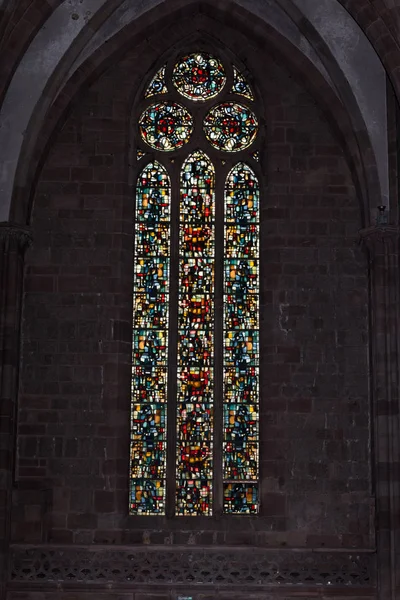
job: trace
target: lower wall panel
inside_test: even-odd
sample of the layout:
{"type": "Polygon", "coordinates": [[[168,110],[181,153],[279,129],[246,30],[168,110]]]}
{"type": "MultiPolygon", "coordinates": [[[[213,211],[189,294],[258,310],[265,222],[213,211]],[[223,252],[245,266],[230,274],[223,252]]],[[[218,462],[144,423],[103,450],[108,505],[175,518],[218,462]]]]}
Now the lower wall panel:
{"type": "Polygon", "coordinates": [[[106,600],[110,598],[122,600],[248,600],[329,599],[350,598],[354,600],[370,600],[376,598],[375,554],[366,552],[317,552],[302,550],[279,550],[250,547],[212,547],[208,548],[124,546],[24,546],[16,545],[11,548],[8,595],[8,600],[106,600]]]}

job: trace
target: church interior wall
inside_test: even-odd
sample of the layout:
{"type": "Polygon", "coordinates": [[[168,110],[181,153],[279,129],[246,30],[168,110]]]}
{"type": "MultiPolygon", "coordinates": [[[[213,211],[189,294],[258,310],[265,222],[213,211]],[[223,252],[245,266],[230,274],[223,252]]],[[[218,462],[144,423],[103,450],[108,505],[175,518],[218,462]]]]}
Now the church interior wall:
{"type": "Polygon", "coordinates": [[[361,217],[354,184],[342,149],[313,99],[280,67],[270,60],[265,106],[266,142],[261,161],[266,173],[262,197],[262,432],[261,436],[262,515],[250,531],[239,517],[233,529],[229,522],[204,521],[194,533],[189,522],[127,518],[132,250],[132,191],[128,179],[127,150],[130,117],[129,88],[126,75],[135,63],[134,53],[105,74],[82,95],[52,145],[37,186],[32,220],[35,242],[27,257],[23,323],[17,474],[21,490],[17,492],[13,528],[13,542],[48,542],[92,544],[150,543],[249,544],[298,547],[371,548],[373,544],[373,508],[369,460],[370,436],[368,413],[368,297],[366,258],[356,239],[361,217]],[[41,511],[25,504],[24,482],[47,481],[51,490],[45,532],[41,511]]]}

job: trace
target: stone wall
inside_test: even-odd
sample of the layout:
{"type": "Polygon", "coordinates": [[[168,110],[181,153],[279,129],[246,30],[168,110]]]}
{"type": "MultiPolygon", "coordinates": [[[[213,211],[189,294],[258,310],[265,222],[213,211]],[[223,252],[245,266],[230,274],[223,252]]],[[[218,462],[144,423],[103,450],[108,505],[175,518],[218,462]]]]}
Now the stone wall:
{"type": "Polygon", "coordinates": [[[367,551],[374,548],[374,503],[371,496],[368,349],[368,291],[366,258],[358,242],[360,208],[350,172],[334,130],[305,89],[273,61],[266,58],[263,70],[268,73],[259,90],[265,104],[265,147],[260,160],[265,173],[262,195],[261,325],[262,329],[261,453],[262,511],[258,518],[235,517],[192,519],[135,518],[127,516],[128,494],[133,191],[130,185],[131,97],[137,83],[131,79],[136,57],[132,53],[83,93],[54,140],[37,185],[32,222],[33,246],[27,255],[22,336],[22,364],[19,409],[17,472],[12,528],[13,544],[139,545],[241,546],[367,551]]]}

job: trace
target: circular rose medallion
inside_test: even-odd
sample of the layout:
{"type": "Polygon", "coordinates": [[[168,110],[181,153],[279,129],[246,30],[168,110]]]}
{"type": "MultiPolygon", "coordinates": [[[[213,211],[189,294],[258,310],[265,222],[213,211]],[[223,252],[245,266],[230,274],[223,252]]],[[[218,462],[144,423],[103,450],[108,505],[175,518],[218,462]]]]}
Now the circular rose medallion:
{"type": "Polygon", "coordinates": [[[213,147],[228,152],[236,152],[244,149],[250,146],[256,137],[258,129],[258,122],[253,112],[245,106],[234,102],[225,102],[214,107],[209,111],[204,120],[203,126],[206,137],[213,147]]]}
{"type": "Polygon", "coordinates": [[[196,101],[204,101],[214,97],[223,89],[226,81],[226,76],[224,68],[222,64],[217,58],[205,53],[193,53],[183,57],[175,64],[172,77],[173,83],[180,94],[189,99],[196,101]]]}
{"type": "Polygon", "coordinates": [[[188,142],[193,130],[193,120],[191,115],[184,107],[177,103],[171,102],[163,102],[151,105],[143,112],[139,120],[139,126],[141,137],[148,145],[157,150],[169,152],[181,148],[184,144],[188,142]]]}

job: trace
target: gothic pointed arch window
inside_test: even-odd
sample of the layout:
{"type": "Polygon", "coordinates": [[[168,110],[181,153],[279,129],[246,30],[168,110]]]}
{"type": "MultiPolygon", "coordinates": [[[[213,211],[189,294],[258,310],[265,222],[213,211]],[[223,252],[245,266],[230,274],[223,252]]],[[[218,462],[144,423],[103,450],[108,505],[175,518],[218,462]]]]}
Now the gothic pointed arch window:
{"type": "Polygon", "coordinates": [[[248,79],[234,63],[207,52],[197,51],[176,56],[155,70],[144,91],[136,135],[137,165],[134,248],[131,425],[130,515],[209,516],[220,513],[250,515],[259,513],[259,248],[260,187],[258,170],[259,122],[254,106],[254,93],[248,79]]]}

